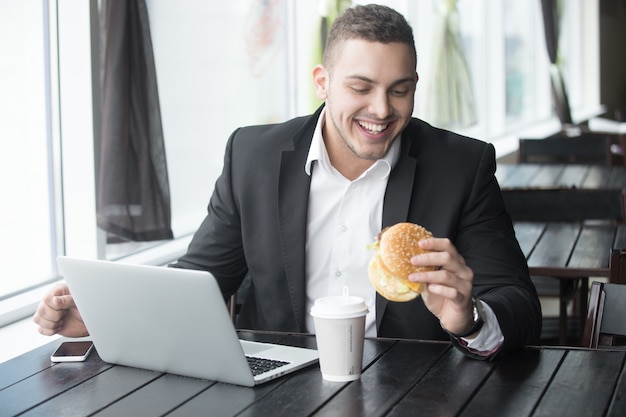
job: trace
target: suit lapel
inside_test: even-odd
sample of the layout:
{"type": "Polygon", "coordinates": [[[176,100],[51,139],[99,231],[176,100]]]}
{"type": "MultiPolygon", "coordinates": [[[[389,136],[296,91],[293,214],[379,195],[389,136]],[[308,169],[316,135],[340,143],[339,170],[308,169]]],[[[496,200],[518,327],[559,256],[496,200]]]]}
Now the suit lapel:
{"type": "Polygon", "coordinates": [[[306,333],[305,316],[305,295],[306,291],[305,282],[305,251],[308,202],[311,177],[305,173],[304,168],[315,126],[319,116],[319,110],[294,134],[289,147],[282,152],[279,178],[278,201],[278,218],[284,266],[287,280],[286,284],[290,295],[291,303],[298,330],[306,333]]]}

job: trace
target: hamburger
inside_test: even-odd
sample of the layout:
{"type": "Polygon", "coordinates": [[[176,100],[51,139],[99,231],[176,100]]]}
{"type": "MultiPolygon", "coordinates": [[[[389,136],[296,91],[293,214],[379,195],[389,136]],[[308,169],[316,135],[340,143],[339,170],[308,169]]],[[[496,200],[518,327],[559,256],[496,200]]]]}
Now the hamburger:
{"type": "Polygon", "coordinates": [[[426,290],[426,284],[415,282],[407,280],[410,273],[436,270],[436,267],[418,267],[411,264],[410,259],[416,255],[427,252],[419,247],[419,240],[432,237],[431,232],[419,225],[411,223],[399,223],[383,229],[371,246],[375,251],[374,255],[370,262],[368,270],[369,280],[380,295],[391,301],[404,302],[412,300],[426,290]]]}

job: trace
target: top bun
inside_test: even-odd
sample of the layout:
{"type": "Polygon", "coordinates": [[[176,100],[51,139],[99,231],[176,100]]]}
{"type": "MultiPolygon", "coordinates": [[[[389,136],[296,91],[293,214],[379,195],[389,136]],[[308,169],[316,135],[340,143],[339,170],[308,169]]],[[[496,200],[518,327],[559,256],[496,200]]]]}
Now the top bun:
{"type": "Polygon", "coordinates": [[[419,248],[419,241],[426,238],[433,238],[432,234],[423,227],[412,223],[399,223],[383,230],[379,239],[379,245],[380,255],[385,265],[392,274],[403,279],[408,279],[408,275],[415,272],[422,272],[434,270],[434,267],[419,267],[411,264],[410,259],[419,254],[429,252],[419,248]]]}

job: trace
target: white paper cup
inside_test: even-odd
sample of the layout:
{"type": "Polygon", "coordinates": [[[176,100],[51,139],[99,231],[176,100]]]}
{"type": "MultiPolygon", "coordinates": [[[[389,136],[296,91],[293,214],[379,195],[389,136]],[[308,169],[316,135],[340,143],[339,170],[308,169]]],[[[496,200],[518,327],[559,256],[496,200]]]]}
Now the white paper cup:
{"type": "Polygon", "coordinates": [[[316,337],[320,367],[323,379],[331,381],[352,381],[360,378],[362,366],[365,324],[365,319],[368,309],[362,297],[344,295],[320,298],[315,303],[310,312],[314,319],[316,337]]]}

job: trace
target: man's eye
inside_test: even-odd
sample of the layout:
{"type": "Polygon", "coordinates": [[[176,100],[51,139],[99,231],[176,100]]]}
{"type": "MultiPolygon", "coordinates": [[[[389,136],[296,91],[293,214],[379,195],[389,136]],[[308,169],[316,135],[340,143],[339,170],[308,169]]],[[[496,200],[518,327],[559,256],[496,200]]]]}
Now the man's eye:
{"type": "Polygon", "coordinates": [[[399,90],[393,90],[392,93],[393,95],[398,96],[404,96],[408,94],[409,92],[409,90],[407,89],[403,89],[399,90]]]}
{"type": "Polygon", "coordinates": [[[362,88],[352,87],[352,89],[355,93],[360,94],[365,94],[370,91],[369,90],[368,88],[362,88]]]}

